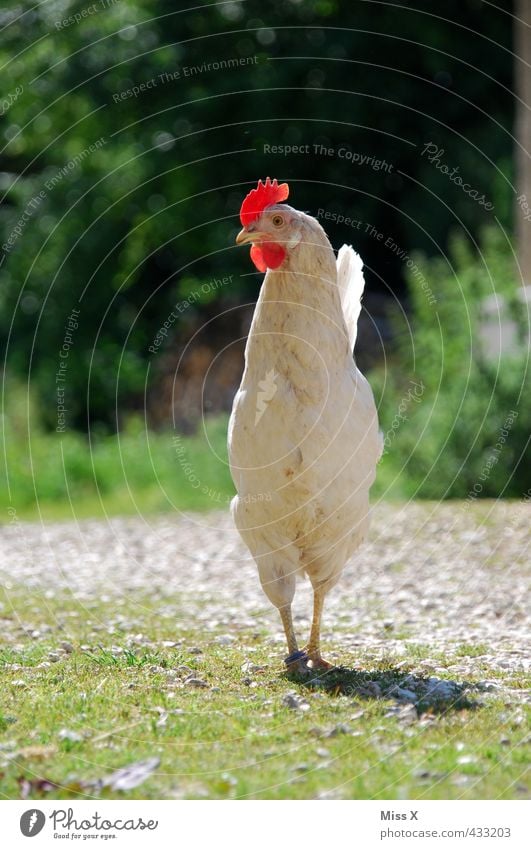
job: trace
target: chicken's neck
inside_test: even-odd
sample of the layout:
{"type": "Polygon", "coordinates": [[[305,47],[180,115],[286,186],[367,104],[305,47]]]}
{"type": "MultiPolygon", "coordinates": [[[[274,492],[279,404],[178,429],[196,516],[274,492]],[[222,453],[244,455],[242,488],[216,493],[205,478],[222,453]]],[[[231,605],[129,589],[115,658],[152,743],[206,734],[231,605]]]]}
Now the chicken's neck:
{"type": "Polygon", "coordinates": [[[290,360],[296,359],[303,368],[313,371],[328,372],[332,366],[342,365],[352,357],[338,289],[335,259],[332,249],[311,250],[311,245],[302,251],[286,268],[267,271],[254,314],[246,352],[247,367],[251,368],[258,363],[261,369],[266,361],[281,371],[290,368],[290,360]]]}

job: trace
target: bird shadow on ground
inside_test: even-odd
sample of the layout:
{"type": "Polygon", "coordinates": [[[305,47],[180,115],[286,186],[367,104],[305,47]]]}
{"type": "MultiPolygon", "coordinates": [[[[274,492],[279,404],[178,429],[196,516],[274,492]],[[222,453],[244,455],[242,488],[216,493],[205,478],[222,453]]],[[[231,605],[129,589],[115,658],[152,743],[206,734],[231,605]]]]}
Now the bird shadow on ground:
{"type": "Polygon", "coordinates": [[[332,697],[347,696],[362,699],[391,700],[403,707],[410,705],[414,708],[419,716],[425,713],[445,714],[457,711],[478,709],[482,704],[471,697],[471,691],[480,691],[486,688],[481,683],[461,682],[433,677],[421,676],[406,672],[402,669],[390,667],[384,670],[365,671],[346,667],[333,667],[326,670],[308,670],[308,675],[303,676],[293,673],[286,673],[288,679],[305,689],[321,692],[332,697]]]}

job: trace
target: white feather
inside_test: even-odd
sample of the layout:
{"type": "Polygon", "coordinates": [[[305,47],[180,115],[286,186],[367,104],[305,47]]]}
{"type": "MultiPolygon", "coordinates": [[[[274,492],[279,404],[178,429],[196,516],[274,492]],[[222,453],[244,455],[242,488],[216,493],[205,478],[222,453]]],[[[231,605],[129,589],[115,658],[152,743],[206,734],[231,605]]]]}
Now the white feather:
{"type": "Polygon", "coordinates": [[[351,350],[354,350],[357,333],[357,325],[361,309],[361,300],[364,289],[363,263],[360,257],[351,246],[345,244],[340,248],[337,258],[337,279],[343,313],[348,332],[351,350]]]}

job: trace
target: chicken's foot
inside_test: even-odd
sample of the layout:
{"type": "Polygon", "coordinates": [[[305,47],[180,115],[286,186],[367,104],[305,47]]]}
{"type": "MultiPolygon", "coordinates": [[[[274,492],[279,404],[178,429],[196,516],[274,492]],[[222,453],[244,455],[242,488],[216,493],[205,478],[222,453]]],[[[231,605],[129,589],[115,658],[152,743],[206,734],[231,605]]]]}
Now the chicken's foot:
{"type": "Polygon", "coordinates": [[[323,670],[332,668],[333,665],[324,660],[321,656],[320,649],[320,637],[321,621],[324,601],[327,591],[326,584],[314,587],[314,598],[313,615],[310,636],[308,643],[304,650],[308,656],[310,665],[312,669],[319,669],[323,670]]]}
{"type": "Polygon", "coordinates": [[[285,658],[285,662],[288,672],[302,675],[306,674],[308,670],[307,663],[308,658],[305,651],[298,649],[297,641],[293,625],[291,609],[291,605],[287,605],[279,608],[279,611],[285,631],[288,647],[289,655],[285,658]]]}

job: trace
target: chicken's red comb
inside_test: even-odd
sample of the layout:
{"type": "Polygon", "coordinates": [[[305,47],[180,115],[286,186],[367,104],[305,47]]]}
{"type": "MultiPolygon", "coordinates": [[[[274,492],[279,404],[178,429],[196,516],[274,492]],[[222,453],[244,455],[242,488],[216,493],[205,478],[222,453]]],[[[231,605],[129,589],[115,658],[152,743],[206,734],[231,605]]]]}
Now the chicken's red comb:
{"type": "Polygon", "coordinates": [[[272,182],[268,176],[263,184],[261,180],[259,180],[256,188],[250,191],[245,198],[240,209],[240,219],[243,227],[246,227],[258,218],[266,207],[286,200],[289,194],[289,187],[287,183],[283,183],[279,185],[275,178],[272,182]]]}

